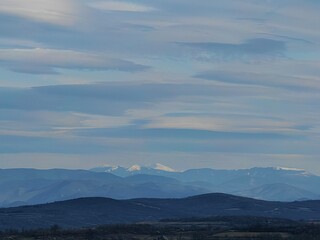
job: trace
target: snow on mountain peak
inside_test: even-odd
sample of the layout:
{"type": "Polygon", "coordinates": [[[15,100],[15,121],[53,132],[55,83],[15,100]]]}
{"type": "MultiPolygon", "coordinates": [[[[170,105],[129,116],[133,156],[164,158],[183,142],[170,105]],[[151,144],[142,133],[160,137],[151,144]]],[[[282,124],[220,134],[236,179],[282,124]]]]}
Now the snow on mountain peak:
{"type": "Polygon", "coordinates": [[[127,169],[128,172],[137,172],[151,170],[156,170],[170,172],[177,172],[177,171],[169,167],[159,163],[157,163],[155,164],[147,167],[145,166],[141,166],[136,164],[127,169]]]}
{"type": "Polygon", "coordinates": [[[119,166],[114,166],[110,167],[111,171],[114,171],[120,168],[119,166]]]}
{"type": "Polygon", "coordinates": [[[128,169],[129,172],[138,171],[142,170],[141,169],[141,166],[137,165],[134,165],[129,168],[128,169]]]}
{"type": "Polygon", "coordinates": [[[276,170],[293,171],[306,171],[303,169],[293,168],[283,167],[275,167],[276,170]]]}
{"type": "Polygon", "coordinates": [[[159,163],[156,163],[154,167],[153,168],[157,170],[165,171],[170,172],[175,172],[177,171],[169,167],[159,163]]]}
{"type": "Polygon", "coordinates": [[[275,167],[274,169],[278,170],[287,171],[297,172],[298,174],[307,176],[312,175],[311,173],[303,169],[294,168],[282,167],[275,167]]]}

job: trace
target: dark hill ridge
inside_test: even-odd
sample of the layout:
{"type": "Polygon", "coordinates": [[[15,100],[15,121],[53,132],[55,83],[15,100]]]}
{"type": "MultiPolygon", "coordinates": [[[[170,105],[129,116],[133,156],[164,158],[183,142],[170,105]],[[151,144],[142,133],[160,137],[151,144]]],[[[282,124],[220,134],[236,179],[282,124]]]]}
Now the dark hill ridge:
{"type": "Polygon", "coordinates": [[[284,218],[295,220],[309,220],[320,219],[320,201],[306,201],[285,203],[283,202],[271,202],[218,193],[215,193],[179,199],[144,199],[116,200],[108,198],[82,198],[78,199],[39,205],[0,209],[0,229],[25,228],[23,229],[38,228],[45,228],[57,224],[66,228],[70,228],[120,223],[130,223],[152,221],[156,221],[167,218],[209,217],[216,216],[254,216],[284,218]]]}

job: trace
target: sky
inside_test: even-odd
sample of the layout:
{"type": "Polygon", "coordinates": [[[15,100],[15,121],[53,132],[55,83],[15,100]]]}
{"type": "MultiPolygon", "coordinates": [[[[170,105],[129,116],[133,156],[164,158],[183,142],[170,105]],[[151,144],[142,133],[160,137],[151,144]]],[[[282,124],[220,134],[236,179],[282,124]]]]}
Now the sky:
{"type": "Polygon", "coordinates": [[[320,174],[320,0],[198,0],[127,0],[0,0],[0,168],[88,168],[104,165],[130,166],[134,164],[149,165],[159,162],[179,170],[206,167],[224,169],[276,166],[300,168],[320,174]]]}

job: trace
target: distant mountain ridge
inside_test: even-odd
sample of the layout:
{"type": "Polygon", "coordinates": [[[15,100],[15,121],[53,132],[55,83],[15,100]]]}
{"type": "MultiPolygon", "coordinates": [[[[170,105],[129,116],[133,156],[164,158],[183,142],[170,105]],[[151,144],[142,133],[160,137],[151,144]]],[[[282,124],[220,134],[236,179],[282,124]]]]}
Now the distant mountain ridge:
{"type": "Polygon", "coordinates": [[[142,174],[156,175],[160,176],[169,177],[194,186],[198,186],[210,190],[207,192],[219,192],[232,194],[266,200],[289,201],[311,199],[320,199],[320,191],[318,187],[320,183],[320,177],[305,170],[301,169],[281,167],[273,167],[244,169],[234,170],[219,170],[207,168],[199,169],[190,169],[182,172],[176,171],[161,164],[157,164],[152,167],[143,167],[136,165],[130,168],[118,167],[104,167],[92,169],[92,171],[105,172],[111,173],[123,177],[142,174]],[[154,166],[163,166],[161,169],[154,166]],[[170,169],[170,171],[165,170],[170,169]]]}
{"type": "Polygon", "coordinates": [[[320,177],[302,170],[282,168],[258,168],[235,170],[195,169],[179,172],[161,164],[150,167],[146,167],[135,165],[129,168],[117,167],[106,167],[89,170],[77,170],[55,169],[47,170],[25,169],[0,169],[0,207],[4,207],[39,204],[85,197],[107,197],[117,199],[146,198],[179,198],[208,193],[218,192],[266,200],[285,201],[320,199],[320,177]]]}
{"type": "Polygon", "coordinates": [[[55,169],[47,170],[25,169],[0,169],[0,207],[6,207],[24,205],[29,205],[53,202],[84,197],[110,197],[118,199],[125,199],[143,197],[163,198],[184,197],[209,192],[208,190],[200,187],[186,184],[172,178],[165,177],[154,175],[143,175],[127,177],[120,177],[110,173],[100,172],[96,172],[85,170],[77,170],[55,169]]]}
{"type": "Polygon", "coordinates": [[[224,216],[250,216],[291,219],[294,220],[320,220],[320,201],[284,202],[271,202],[247,198],[224,194],[206,194],[180,199],[144,199],[116,200],[108,198],[84,198],[33,206],[0,209],[0,219],[5,219],[5,221],[0,221],[0,230],[16,228],[17,229],[48,228],[56,223],[65,228],[73,228],[93,226],[106,224],[129,223],[156,221],[163,219],[224,216]]]}

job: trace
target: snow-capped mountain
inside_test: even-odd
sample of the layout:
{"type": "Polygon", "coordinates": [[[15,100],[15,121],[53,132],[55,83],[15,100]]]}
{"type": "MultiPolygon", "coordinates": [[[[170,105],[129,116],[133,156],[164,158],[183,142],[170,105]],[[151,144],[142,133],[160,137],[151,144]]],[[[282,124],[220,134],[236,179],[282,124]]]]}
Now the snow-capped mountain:
{"type": "Polygon", "coordinates": [[[129,168],[116,167],[100,169],[113,174],[124,177],[142,174],[147,175],[155,175],[175,179],[183,183],[206,189],[210,192],[218,192],[227,193],[267,200],[277,200],[281,201],[307,199],[316,199],[320,198],[320,177],[302,169],[289,168],[285,167],[273,167],[244,169],[234,170],[220,170],[207,168],[201,169],[192,169],[182,172],[175,171],[169,167],[159,164],[149,167],[145,167],[134,165],[129,168]]]}
{"type": "Polygon", "coordinates": [[[307,199],[320,199],[320,177],[304,170],[283,168],[258,168],[235,170],[195,169],[179,172],[161,164],[156,164],[150,167],[135,165],[127,168],[107,166],[88,170],[70,170],[60,169],[46,170],[24,169],[0,169],[0,206],[10,206],[43,203],[83,197],[109,197],[118,199],[141,198],[174,198],[185,197],[199,194],[216,192],[232,194],[267,200],[276,200],[283,201],[307,199]]]}
{"type": "Polygon", "coordinates": [[[118,176],[125,177],[139,174],[158,175],[166,175],[166,173],[176,173],[177,171],[173,169],[172,168],[159,163],[149,166],[142,166],[135,164],[130,167],[127,168],[118,166],[107,166],[99,167],[91,169],[91,171],[98,172],[105,172],[114,174],[118,176]]]}

